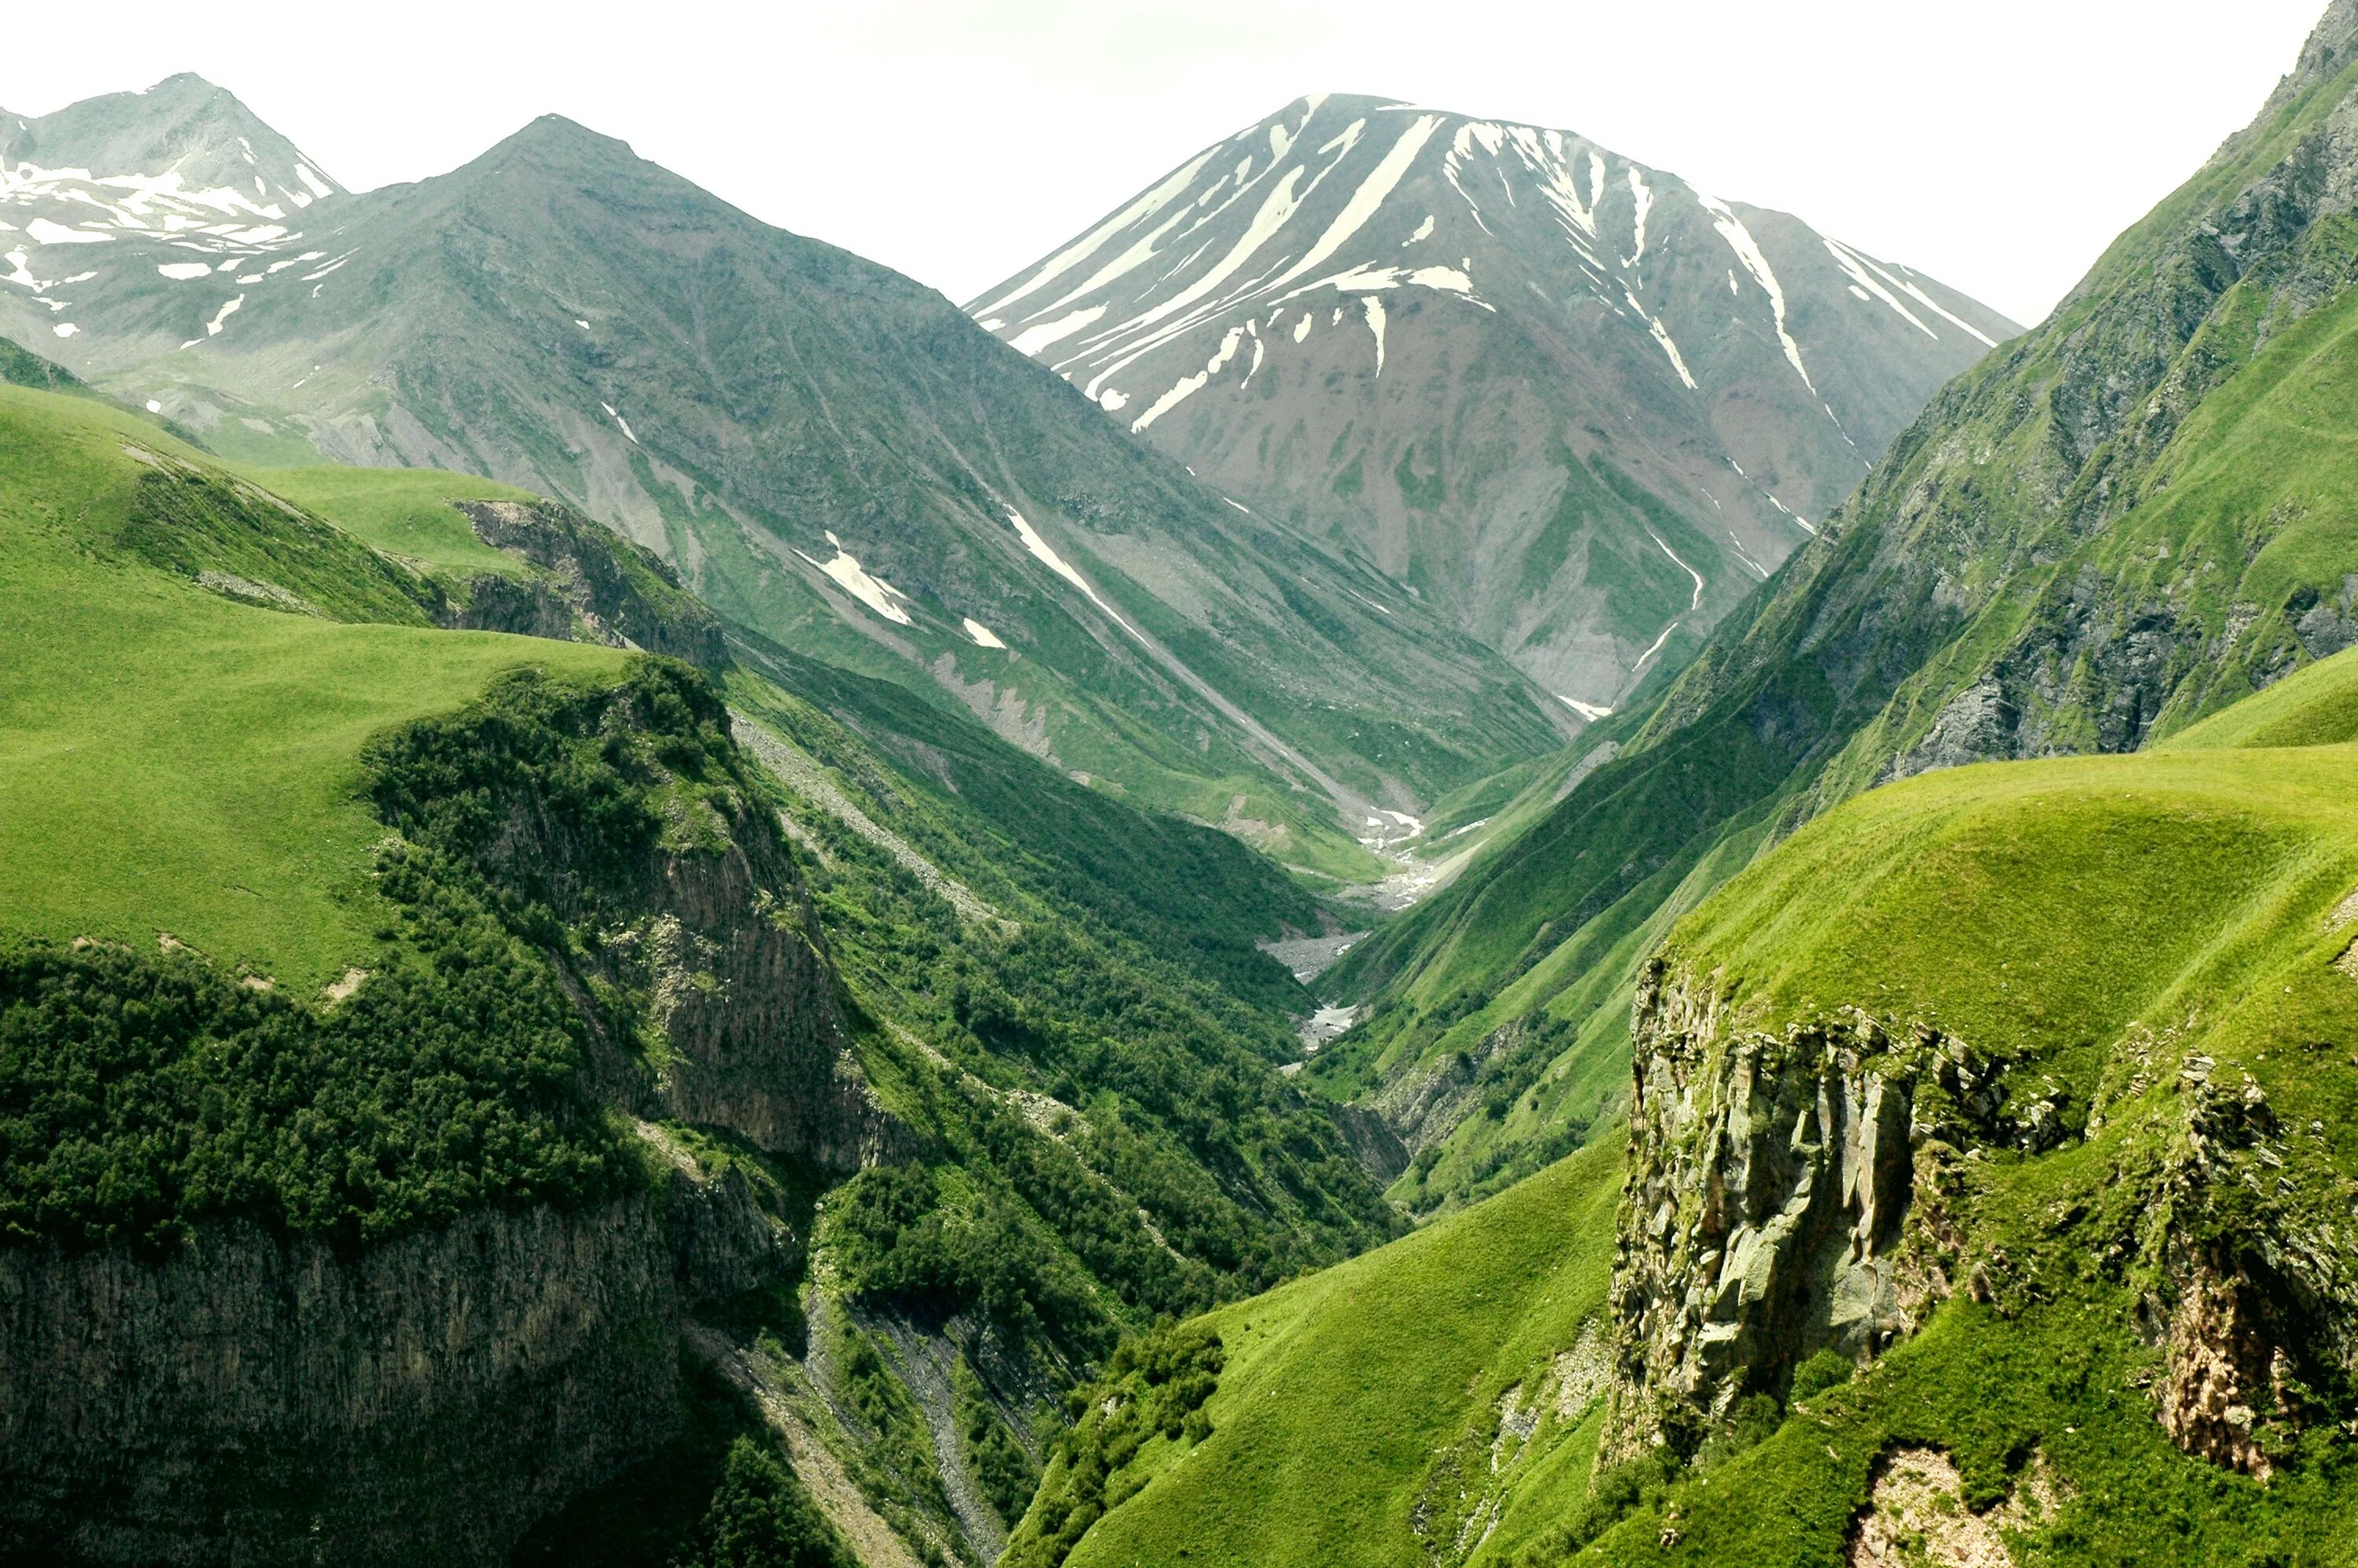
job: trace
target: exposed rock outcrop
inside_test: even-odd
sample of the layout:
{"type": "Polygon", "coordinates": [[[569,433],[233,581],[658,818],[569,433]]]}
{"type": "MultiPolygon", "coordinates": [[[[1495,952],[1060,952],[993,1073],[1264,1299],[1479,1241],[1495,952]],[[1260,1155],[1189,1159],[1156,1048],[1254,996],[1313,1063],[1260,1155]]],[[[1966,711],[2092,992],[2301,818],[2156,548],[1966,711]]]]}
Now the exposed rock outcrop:
{"type": "Polygon", "coordinates": [[[1927,1309],[1952,1292],[1942,1261],[1955,1252],[1940,1197],[1942,1172],[1963,1146],[2006,1144],[2038,1152],[2067,1136],[2052,1098],[2010,1108],[1994,1073],[1962,1043],[1925,1028],[1898,1038],[1862,1013],[1792,1025],[1778,1035],[1743,1029],[1708,982],[1657,958],[1640,979],[1635,1011],[1631,1139],[1612,1292],[1616,1363],[1606,1451],[1628,1454],[1658,1441],[1688,1444],[1747,1392],[1782,1396],[1799,1362],[1826,1347],[1864,1359],[1917,1327],[1927,1309]]]}
{"type": "Polygon", "coordinates": [[[481,540],[543,569],[546,578],[514,578],[481,573],[468,584],[467,603],[450,611],[450,625],[631,647],[676,657],[712,672],[729,665],[725,636],[716,615],[685,589],[673,569],[652,553],[610,532],[559,502],[537,500],[529,502],[456,502],[481,540]]]}
{"type": "MultiPolygon", "coordinates": [[[[2006,1076],[1956,1039],[1920,1026],[1900,1036],[1856,1011],[1791,1023],[1779,1034],[1747,1028],[1713,981],[1657,957],[1637,994],[1631,1146],[1611,1295],[1615,1362],[1604,1453],[1609,1461],[1662,1443],[1688,1449],[1747,1394],[1783,1396],[1801,1360],[1829,1347],[1863,1360],[1913,1330],[1952,1289],[2008,1313],[2037,1293],[1995,1246],[1975,1247],[1964,1218],[1964,1172],[1999,1148],[2036,1156],[2082,1134],[2066,1092],[2020,1065],[2006,1076]]],[[[2212,1059],[2193,1054],[2180,1066],[2173,1098],[2146,1108],[2169,1152],[2140,1175],[2136,1248],[2115,1249],[2114,1276],[2142,1290],[2141,1324],[2164,1360],[2153,1390],[2159,1424],[2184,1451],[2266,1479],[2273,1448],[2317,1419],[2318,1390],[2346,1387],[2358,1367],[2358,1269],[2337,1238],[2337,1220],[2301,1205],[2276,1116],[2257,1082],[2215,1083],[2212,1059]]],[[[2144,1094],[2152,1046],[2146,1036],[2130,1095],[2144,1094]]]]}
{"type": "Polygon", "coordinates": [[[1865,1357],[1915,1324],[1902,1304],[1895,1255],[1912,1190],[1910,1115],[1917,1072],[1871,1024],[1792,1030],[1780,1038],[1735,1031],[1711,991],[1655,968],[1641,984],[1637,1007],[1631,1144],[1613,1293],[1619,1352],[1611,1442],[1626,1450],[1720,1416],[1747,1390],[1780,1393],[1800,1359],[1828,1345],[1865,1357]]]}
{"type": "Polygon", "coordinates": [[[2273,1109],[2259,1085],[2221,1086],[2209,1058],[2197,1056],[2180,1073],[2186,1127],[2147,1215],[2144,1260],[2153,1282],[2143,1310],[2165,1353],[2164,1371],[2154,1389],[2159,1422],[2180,1449],[2266,1480],[2272,1474],[2271,1438],[2286,1438],[2315,1419],[2309,1390],[2346,1383],[2358,1369],[2358,1284],[2332,1226],[2285,1201],[2286,1152],[2273,1109]]]}

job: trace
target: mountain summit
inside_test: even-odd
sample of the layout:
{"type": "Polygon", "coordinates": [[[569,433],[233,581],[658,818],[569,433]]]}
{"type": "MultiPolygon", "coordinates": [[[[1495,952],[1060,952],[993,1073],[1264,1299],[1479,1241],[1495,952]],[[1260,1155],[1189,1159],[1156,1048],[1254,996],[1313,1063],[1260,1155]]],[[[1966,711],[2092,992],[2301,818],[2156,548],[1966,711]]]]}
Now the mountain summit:
{"type": "Polygon", "coordinates": [[[181,73],[142,92],[103,95],[35,119],[0,114],[0,200],[12,207],[27,206],[44,197],[89,208],[66,225],[92,232],[167,227],[177,200],[222,214],[244,213],[276,222],[341,190],[318,163],[262,121],[232,93],[192,73],[181,73]]]}
{"type": "Polygon", "coordinates": [[[1703,633],[1804,539],[1938,386],[2018,328],[1951,288],[1820,233],[1788,215],[1725,201],[1571,133],[1460,115],[1372,97],[1314,94],[1201,152],[1042,263],[970,302],[982,325],[1064,375],[1126,426],[1209,477],[1321,533],[1357,544],[1443,612],[1588,716],[1611,708],[1649,675],[1680,661],[1703,633]]]}

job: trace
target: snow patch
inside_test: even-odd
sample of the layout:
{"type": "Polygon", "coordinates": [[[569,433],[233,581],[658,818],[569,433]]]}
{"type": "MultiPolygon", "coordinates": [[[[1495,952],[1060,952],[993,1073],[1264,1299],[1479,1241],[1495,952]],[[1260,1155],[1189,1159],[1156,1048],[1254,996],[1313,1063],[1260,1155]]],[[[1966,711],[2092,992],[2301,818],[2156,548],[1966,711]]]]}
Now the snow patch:
{"type": "Polygon", "coordinates": [[[1011,340],[1011,346],[1027,355],[1033,355],[1093,324],[1107,313],[1107,305],[1100,304],[1091,308],[1074,311],[1055,320],[1029,328],[1011,340]]]}
{"type": "Polygon", "coordinates": [[[1431,214],[1427,214],[1419,226],[1402,244],[1402,248],[1421,242],[1430,237],[1435,228],[1435,218],[1431,214]]]}
{"type": "Polygon", "coordinates": [[[1006,643],[985,625],[971,617],[966,617],[961,623],[971,640],[980,646],[994,649],[1005,649],[1006,643]]]}
{"type": "Polygon", "coordinates": [[[223,303],[213,319],[207,323],[206,331],[208,337],[218,336],[223,330],[228,318],[241,308],[246,297],[241,294],[223,303]]]}
{"type": "Polygon", "coordinates": [[[1200,373],[1183,378],[1131,424],[1132,433],[1142,433],[1165,413],[1206,385],[1235,357],[1244,334],[1244,328],[1230,328],[1224,336],[1219,347],[1200,373]]]}
{"type": "Polygon", "coordinates": [[[843,550],[831,533],[828,543],[837,545],[837,555],[824,564],[798,549],[795,552],[884,619],[901,625],[914,624],[911,617],[896,601],[907,599],[888,582],[867,573],[855,557],[843,550]]]}
{"type": "Polygon", "coordinates": [[[1698,191],[1698,200],[1712,216],[1716,230],[1735,253],[1739,262],[1767,293],[1771,305],[1775,330],[1787,358],[1813,395],[1816,390],[1803,362],[1799,345],[1787,329],[1787,304],[1781,287],[1753,236],[1726,203],[1698,191]]]}
{"type": "Polygon", "coordinates": [[[1014,302],[1033,293],[1099,249],[1108,240],[1134,223],[1155,213],[1189,186],[1219,149],[1206,149],[1120,211],[1046,262],[1016,288],[974,312],[978,314],[999,314],[1014,302]]]}
{"type": "Polygon", "coordinates": [[[1379,378],[1383,369],[1385,355],[1385,335],[1387,316],[1380,295],[1373,292],[1362,295],[1362,306],[1367,322],[1374,337],[1376,355],[1376,375],[1379,378]]]}
{"type": "Polygon", "coordinates": [[[70,339],[79,333],[79,329],[75,324],[70,322],[59,324],[53,328],[54,334],[60,339],[70,339]]]}
{"type": "Polygon", "coordinates": [[[1704,580],[1702,575],[1677,555],[1660,535],[1648,529],[1649,535],[1672,562],[1688,573],[1693,579],[1693,587],[1689,613],[1693,613],[1698,608],[1704,590],[1704,580]]]}
{"type": "Polygon", "coordinates": [[[1033,557],[1083,592],[1091,603],[1133,636],[1143,643],[1143,638],[1094,590],[1083,577],[1048,544],[1021,514],[1011,509],[1006,514],[1026,548],[1033,557]]]}
{"type": "Polygon", "coordinates": [[[623,434],[636,445],[641,444],[625,419],[611,404],[601,403],[601,406],[609,416],[613,419],[623,434]]]}
{"type": "Polygon", "coordinates": [[[1576,712],[1585,720],[1593,722],[1610,716],[1616,710],[1610,706],[1590,704],[1560,693],[1558,698],[1576,712]]]}
{"type": "Polygon", "coordinates": [[[1699,390],[1699,384],[1690,372],[1675,342],[1661,321],[1646,311],[1634,294],[1625,289],[1625,297],[1630,309],[1647,322],[1650,335],[1662,349],[1683,384],[1690,390],[1699,390]]]}
{"type": "Polygon", "coordinates": [[[70,244],[111,243],[114,236],[104,233],[70,228],[45,218],[34,218],[26,225],[25,232],[37,243],[44,244],[70,244]]]}
{"type": "Polygon", "coordinates": [[[1850,292],[1863,301],[1878,298],[1923,334],[1938,341],[1938,333],[1914,313],[1868,271],[1862,258],[1833,239],[1823,239],[1829,254],[1848,276],[1850,292]]]}

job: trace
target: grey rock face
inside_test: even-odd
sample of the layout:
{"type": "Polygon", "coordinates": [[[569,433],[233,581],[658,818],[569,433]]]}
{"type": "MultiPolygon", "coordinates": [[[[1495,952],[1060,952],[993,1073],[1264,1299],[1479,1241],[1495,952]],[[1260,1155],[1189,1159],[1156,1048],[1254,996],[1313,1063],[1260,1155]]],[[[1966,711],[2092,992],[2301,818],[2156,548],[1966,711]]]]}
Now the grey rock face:
{"type": "Polygon", "coordinates": [[[194,1564],[288,1562],[494,1563],[530,1519],[647,1454],[676,1429],[678,1292],[660,1203],[645,1196],[577,1214],[538,1208],[487,1213],[354,1255],[243,1225],[214,1227],[160,1258],[117,1248],[78,1253],[23,1249],[0,1250],[0,1529],[13,1553],[41,1542],[55,1555],[101,1563],[194,1564]]]}
{"type": "Polygon", "coordinates": [[[1617,1363],[1611,1444],[1623,1452],[1724,1414],[1741,1393],[1781,1393],[1799,1361],[1828,1346],[1864,1358],[1914,1325],[1897,1259],[1913,1190],[1911,1118],[1916,1075],[1874,1028],[1798,1030],[1780,1039],[1733,1032],[1710,993],[1656,971],[1638,998],[1629,1167],[1613,1289],[1617,1363]]]}
{"type": "Polygon", "coordinates": [[[653,553],[613,535],[560,502],[462,502],[456,503],[484,544],[510,552],[553,574],[553,581],[524,583],[489,574],[478,579],[458,625],[637,648],[684,660],[709,672],[726,667],[729,654],[719,619],[686,590],[670,568],[653,553]]]}

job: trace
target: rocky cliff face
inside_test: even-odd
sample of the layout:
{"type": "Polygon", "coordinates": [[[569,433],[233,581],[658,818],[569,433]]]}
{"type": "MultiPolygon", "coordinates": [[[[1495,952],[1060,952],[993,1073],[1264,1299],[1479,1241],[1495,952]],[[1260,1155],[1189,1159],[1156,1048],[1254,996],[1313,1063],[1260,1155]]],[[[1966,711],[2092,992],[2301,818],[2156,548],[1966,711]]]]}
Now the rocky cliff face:
{"type": "Polygon", "coordinates": [[[650,1180],[618,1201],[588,1206],[487,1205],[439,1227],[363,1247],[216,1217],[174,1246],[0,1249],[0,1554],[111,1563],[498,1563],[529,1523],[652,1454],[679,1428],[682,1323],[696,1308],[778,1282],[801,1256],[774,1183],[746,1162],[701,1158],[655,1121],[688,1122],[827,1170],[849,1170],[894,1148],[899,1126],[876,1104],[852,1055],[846,1000],[776,822],[741,772],[717,696],[678,665],[648,665],[609,691],[551,688],[529,674],[495,688],[477,710],[411,727],[376,751],[378,806],[404,833],[384,853],[471,860],[515,929],[541,946],[581,1014],[591,1084],[610,1105],[640,1116],[650,1180]]]}
{"type": "MultiPolygon", "coordinates": [[[[2082,1135],[2062,1114],[2071,1091],[2042,1074],[2043,1096],[2008,1090],[2013,1076],[1959,1040],[1921,1026],[1898,1034],[1856,1011],[1770,1033],[1747,1028],[1710,980],[1657,957],[1642,978],[1636,1007],[1630,1149],[1611,1292],[1613,1368],[1604,1453],[1608,1462],[1663,1443],[1687,1453],[1749,1394],[1784,1398],[1799,1363],[1827,1348],[1863,1363],[1919,1327],[1931,1309],[1958,1291],[2006,1314],[2046,1295],[2034,1264],[2013,1257],[1973,1209],[1983,1188],[2008,1180],[1992,1162],[2000,1151],[2037,1157],[2082,1135]]],[[[2160,1358],[2150,1390],[2158,1423],[2187,1452],[2266,1479],[2272,1446],[2315,1420],[2319,1390],[2341,1387],[2358,1365],[2358,1320],[2331,1215],[2307,1206],[2285,1181],[2285,1141],[2258,1084],[2213,1085],[2208,1057],[2189,1060],[2142,1141],[2152,1160],[2124,1149],[2113,1168],[2141,1193],[2136,1233],[2105,1249],[2097,1269],[2136,1287],[2143,1331],[2160,1358]]],[[[2150,1054],[2129,1053],[2115,1075],[2136,1094],[2152,1078],[2150,1054]]],[[[2103,1124],[2103,1090],[2089,1134],[2103,1124]]]]}
{"type": "Polygon", "coordinates": [[[519,579],[485,573],[471,581],[466,603],[449,618],[454,626],[640,648],[718,672],[730,662],[719,618],[684,588],[671,568],[652,553],[614,535],[559,502],[456,502],[483,543],[523,558],[548,574],[544,578],[519,579]]]}
{"type": "Polygon", "coordinates": [[[1913,1109],[1927,1043],[1898,1047],[1868,1022],[1760,1035],[1736,1029],[1709,989],[1656,968],[1641,989],[1637,1009],[1631,1146],[1611,1299],[1618,1326],[1611,1448],[1626,1452],[1655,1440],[1689,1443],[1746,1392],[1781,1394],[1799,1361],[1829,1346],[1864,1358],[1911,1328],[1931,1281],[1905,1273],[1899,1253],[1914,1186],[1913,1109]]]}
{"type": "Polygon", "coordinates": [[[380,806],[413,837],[465,857],[529,918],[580,1012],[590,1042],[590,1071],[603,1097],[639,1116],[727,1129],[771,1153],[797,1156],[830,1171],[853,1171],[894,1146],[895,1124],[874,1100],[850,1052],[849,1001],[827,953],[782,828],[729,736],[729,717],[708,685],[675,666],[648,665],[622,686],[602,693],[557,692],[526,677],[495,697],[484,711],[416,729],[388,752],[380,806]],[[457,775],[476,791],[456,817],[408,779],[437,781],[457,775]],[[602,768],[615,782],[584,784],[602,768]]]}
{"type": "Polygon", "coordinates": [[[0,1251],[0,1523],[10,1559],[37,1547],[45,1559],[133,1563],[496,1562],[528,1520],[649,1453],[677,1427],[677,1292],[663,1202],[651,1195],[571,1215],[543,1208],[489,1213],[356,1255],[241,1224],[216,1227],[162,1257],[116,1248],[72,1254],[26,1249],[0,1251]]]}

